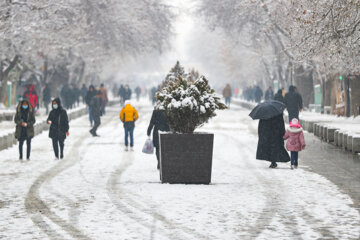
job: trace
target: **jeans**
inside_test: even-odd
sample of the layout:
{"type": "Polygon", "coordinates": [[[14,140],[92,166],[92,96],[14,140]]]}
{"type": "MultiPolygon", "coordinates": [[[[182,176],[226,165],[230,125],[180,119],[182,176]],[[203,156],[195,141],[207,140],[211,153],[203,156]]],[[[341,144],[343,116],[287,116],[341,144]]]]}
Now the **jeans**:
{"type": "Polygon", "coordinates": [[[292,151],[291,152],[291,165],[299,166],[298,165],[298,152],[292,151]]]}
{"type": "Polygon", "coordinates": [[[126,126],[124,127],[125,131],[125,146],[128,146],[129,145],[128,142],[128,136],[130,135],[130,147],[133,147],[134,145],[133,133],[134,131],[134,126],[126,126]]]}
{"type": "Polygon", "coordinates": [[[91,106],[88,107],[89,114],[89,118],[91,126],[93,125],[93,121],[92,110],[91,106]]]}
{"type": "Polygon", "coordinates": [[[225,100],[226,105],[229,107],[230,107],[231,98],[230,97],[226,97],[225,100]]]}
{"type": "Polygon", "coordinates": [[[21,156],[19,156],[21,160],[23,157],[23,145],[26,140],[27,146],[27,159],[31,158],[30,157],[31,147],[31,138],[26,138],[28,139],[20,139],[19,142],[19,155],[21,156]]]}
{"type": "Polygon", "coordinates": [[[54,138],[52,139],[54,154],[55,152],[55,157],[58,158],[59,158],[59,145],[60,147],[60,158],[63,158],[64,143],[64,139],[60,139],[54,138]]]}

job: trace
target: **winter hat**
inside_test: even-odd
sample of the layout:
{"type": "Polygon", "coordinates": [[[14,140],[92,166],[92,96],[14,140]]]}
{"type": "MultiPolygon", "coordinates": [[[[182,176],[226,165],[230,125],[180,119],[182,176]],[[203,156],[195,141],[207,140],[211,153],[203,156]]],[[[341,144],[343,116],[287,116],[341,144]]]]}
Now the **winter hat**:
{"type": "Polygon", "coordinates": [[[301,126],[298,119],[297,118],[293,118],[290,123],[290,127],[301,128],[301,126]]]}
{"type": "Polygon", "coordinates": [[[130,100],[126,100],[125,102],[125,106],[129,104],[131,105],[131,101],[130,100]]]}

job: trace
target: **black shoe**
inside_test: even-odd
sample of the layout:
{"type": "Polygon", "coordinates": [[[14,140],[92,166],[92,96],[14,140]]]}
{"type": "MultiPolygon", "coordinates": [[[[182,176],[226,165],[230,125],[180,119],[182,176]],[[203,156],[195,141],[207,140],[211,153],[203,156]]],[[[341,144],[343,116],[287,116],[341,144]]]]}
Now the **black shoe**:
{"type": "Polygon", "coordinates": [[[270,163],[272,164],[268,167],[271,168],[276,168],[277,166],[277,164],[275,163],[270,163]]]}
{"type": "Polygon", "coordinates": [[[60,156],[60,159],[63,159],[64,157],[64,155],[62,153],[60,156]]]}

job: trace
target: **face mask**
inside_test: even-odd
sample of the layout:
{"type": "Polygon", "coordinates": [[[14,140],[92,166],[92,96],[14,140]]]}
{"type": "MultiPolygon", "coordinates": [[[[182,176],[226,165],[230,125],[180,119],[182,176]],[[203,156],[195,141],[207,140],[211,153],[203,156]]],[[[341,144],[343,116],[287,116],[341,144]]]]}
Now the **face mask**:
{"type": "Polygon", "coordinates": [[[58,105],[57,104],[53,104],[53,108],[56,109],[58,109],[58,105]]]}
{"type": "Polygon", "coordinates": [[[23,110],[24,109],[28,109],[28,105],[22,105],[23,110]]]}

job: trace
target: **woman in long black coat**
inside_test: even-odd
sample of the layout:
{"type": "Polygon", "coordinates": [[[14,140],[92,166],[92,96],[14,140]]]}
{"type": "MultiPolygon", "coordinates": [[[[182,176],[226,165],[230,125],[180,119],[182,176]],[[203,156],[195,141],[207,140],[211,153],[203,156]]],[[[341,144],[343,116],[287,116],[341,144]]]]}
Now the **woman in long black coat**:
{"type": "Polygon", "coordinates": [[[170,131],[166,118],[163,112],[163,111],[154,109],[153,111],[149,126],[147,131],[147,135],[150,136],[152,130],[154,127],[153,134],[153,142],[154,146],[156,149],[156,155],[158,163],[157,167],[159,170],[159,135],[158,131],[163,131],[165,132],[170,131]]]}
{"type": "Polygon", "coordinates": [[[24,100],[19,103],[14,120],[14,121],[16,125],[15,137],[19,142],[19,159],[22,160],[23,158],[23,145],[26,140],[27,148],[27,160],[30,160],[31,144],[31,140],[34,136],[34,132],[35,116],[34,111],[31,105],[27,100],[24,100]]]}
{"type": "Polygon", "coordinates": [[[57,98],[52,101],[52,110],[49,115],[47,121],[48,124],[50,124],[49,136],[52,140],[53,145],[53,149],[55,154],[56,159],[59,159],[59,145],[60,147],[60,158],[61,160],[64,156],[63,152],[64,150],[64,142],[66,138],[69,134],[69,123],[68,116],[66,110],[62,108],[60,99],[58,98],[57,98]]]}
{"type": "Polygon", "coordinates": [[[258,142],[256,158],[260,160],[265,160],[271,162],[270,168],[276,168],[277,166],[276,162],[289,162],[290,158],[287,152],[284,147],[284,142],[283,137],[285,133],[285,126],[284,124],[283,115],[280,115],[273,118],[266,120],[260,120],[258,128],[258,135],[259,139],[258,142]]]}

